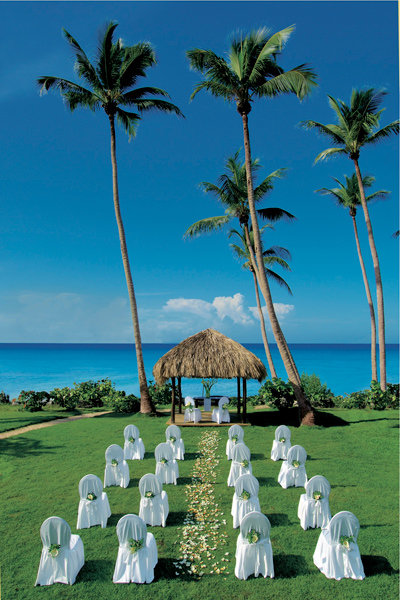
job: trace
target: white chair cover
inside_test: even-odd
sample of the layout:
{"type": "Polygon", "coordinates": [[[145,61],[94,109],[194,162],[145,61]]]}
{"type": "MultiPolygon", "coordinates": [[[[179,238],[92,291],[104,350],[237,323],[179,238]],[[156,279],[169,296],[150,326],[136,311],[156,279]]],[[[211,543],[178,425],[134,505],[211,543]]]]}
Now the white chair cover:
{"type": "Polygon", "coordinates": [[[291,446],[291,433],[288,427],[284,425],[281,425],[275,429],[275,438],[273,442],[271,453],[271,458],[273,461],[277,461],[281,459],[286,459],[288,451],[291,446]],[[285,438],[284,442],[278,441],[283,438],[285,438]]]}
{"type": "Polygon", "coordinates": [[[261,512],[258,496],[259,482],[252,474],[244,474],[238,478],[235,484],[235,492],[233,496],[231,514],[233,518],[233,528],[238,528],[244,516],[250,512],[255,511],[261,512]],[[250,495],[250,498],[246,500],[241,497],[243,491],[247,491],[250,495]]]}
{"type": "Polygon", "coordinates": [[[339,580],[343,578],[364,579],[365,575],[357,542],[360,525],[355,515],[347,511],[343,511],[336,514],[330,521],[327,528],[321,531],[313,557],[314,563],[327,578],[339,580]],[[353,537],[355,543],[350,543],[348,549],[340,543],[341,536],[353,537]]]}
{"type": "Polygon", "coordinates": [[[148,473],[141,478],[139,482],[139,490],[141,497],[140,504],[139,517],[148,525],[165,527],[169,511],[168,497],[166,492],[162,490],[162,482],[157,476],[151,473],[148,473]],[[155,496],[152,498],[146,497],[146,492],[152,492],[155,496]]]}
{"type": "Polygon", "coordinates": [[[167,484],[172,483],[176,485],[177,483],[177,479],[179,476],[179,472],[178,465],[176,461],[173,457],[173,453],[170,444],[166,443],[161,443],[155,448],[156,470],[155,474],[160,478],[162,483],[167,484]],[[169,462],[163,464],[160,459],[165,459],[169,462]]]}
{"type": "Polygon", "coordinates": [[[295,445],[290,448],[287,455],[287,459],[282,463],[279,475],[278,476],[278,482],[285,489],[292,486],[299,487],[305,487],[307,480],[307,476],[305,468],[305,463],[307,458],[307,454],[304,448],[298,445],[295,445]],[[297,467],[293,467],[293,461],[297,461],[301,464],[297,467]]]}
{"type": "Polygon", "coordinates": [[[222,408],[224,404],[228,404],[230,400],[225,396],[219,399],[218,408],[214,408],[212,414],[211,418],[213,422],[219,423],[225,422],[230,423],[230,417],[229,410],[222,408]]]}
{"type": "Polygon", "coordinates": [[[166,436],[166,442],[170,445],[173,452],[173,458],[177,460],[184,460],[184,454],[185,450],[184,443],[181,437],[181,432],[179,427],[175,425],[171,425],[167,427],[165,434],[166,436]],[[175,441],[171,441],[171,437],[175,437],[175,441]]]}
{"type": "Polygon", "coordinates": [[[125,427],[124,432],[124,456],[125,460],[129,459],[132,460],[136,459],[141,460],[144,458],[145,448],[137,426],[130,424],[125,427]],[[128,440],[132,437],[135,441],[133,443],[128,440]]]}
{"type": "Polygon", "coordinates": [[[84,549],[82,541],[79,535],[72,535],[70,527],[64,519],[54,516],[45,520],[42,525],[40,530],[40,534],[43,546],[35,585],[50,585],[57,583],[73,584],[78,573],[84,564],[84,549]],[[57,544],[61,546],[56,557],[50,556],[49,549],[52,544],[57,544]]]}
{"type": "Polygon", "coordinates": [[[226,446],[226,453],[228,460],[232,460],[232,453],[235,443],[243,442],[244,436],[244,432],[243,428],[239,425],[234,425],[229,428],[228,433],[228,438],[226,446]],[[239,437],[236,442],[233,439],[231,439],[235,436],[239,437]]]}
{"type": "Polygon", "coordinates": [[[185,407],[189,406],[193,407],[192,410],[186,409],[188,408],[185,409],[184,418],[184,422],[192,422],[196,423],[201,421],[201,410],[197,408],[195,408],[195,403],[193,398],[189,396],[188,395],[185,399],[185,407]]]}
{"type": "Polygon", "coordinates": [[[233,450],[232,457],[232,461],[228,478],[227,485],[230,487],[234,486],[239,476],[249,473],[252,474],[252,466],[250,462],[250,451],[248,447],[242,442],[237,442],[233,450]],[[247,467],[243,467],[241,463],[246,459],[249,463],[247,467]]]}
{"type": "Polygon", "coordinates": [[[141,518],[133,514],[129,514],[124,516],[118,521],[116,529],[119,542],[118,554],[113,577],[113,583],[151,583],[154,578],[154,568],[158,561],[157,546],[153,534],[147,532],[147,527],[141,518]],[[130,539],[139,540],[143,540],[143,547],[132,554],[130,547],[130,539]]]}
{"type": "Polygon", "coordinates": [[[124,458],[124,453],[120,445],[112,444],[107,449],[105,454],[106,462],[104,477],[104,487],[116,485],[125,488],[129,485],[130,478],[128,465],[124,458]],[[113,466],[112,462],[113,458],[118,461],[118,466],[113,466]]]}
{"type": "Polygon", "coordinates": [[[237,540],[235,574],[237,578],[246,580],[252,573],[256,578],[260,573],[265,577],[274,577],[273,554],[270,539],[270,523],[267,517],[260,512],[253,511],[247,514],[240,523],[240,533],[237,540]],[[247,536],[252,529],[261,535],[259,541],[255,543],[249,543],[247,536]]]}
{"type": "Polygon", "coordinates": [[[326,528],[331,518],[331,515],[329,503],[330,485],[327,479],[322,476],[318,475],[311,478],[306,485],[306,493],[300,496],[298,508],[298,515],[301,527],[305,530],[309,528],[326,528]],[[314,492],[320,492],[322,497],[318,501],[314,497],[314,492]]]}
{"type": "Polygon", "coordinates": [[[79,490],[80,500],[78,510],[77,529],[89,528],[89,527],[100,524],[102,528],[106,528],[108,519],[111,515],[111,512],[107,495],[103,490],[103,485],[99,477],[92,474],[88,474],[81,479],[79,483],[79,490]],[[90,493],[94,493],[97,499],[91,500],[87,499],[90,493]]]}

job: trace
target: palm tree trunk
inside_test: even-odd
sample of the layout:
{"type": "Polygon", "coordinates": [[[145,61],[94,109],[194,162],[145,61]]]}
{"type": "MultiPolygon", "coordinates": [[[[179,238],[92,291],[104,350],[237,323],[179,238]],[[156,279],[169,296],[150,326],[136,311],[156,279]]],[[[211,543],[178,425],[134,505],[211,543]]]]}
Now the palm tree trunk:
{"type": "Polygon", "coordinates": [[[377,373],[376,339],[376,324],[374,307],[364,262],[362,255],[358,234],[358,232],[355,215],[351,215],[352,217],[355,236],[357,251],[362,273],[366,294],[370,312],[371,328],[371,358],[372,380],[377,381],[378,378],[377,373]]]}
{"type": "Polygon", "coordinates": [[[382,390],[385,391],[387,386],[386,377],[386,357],[385,334],[384,303],[382,282],[378,255],[375,243],[368,209],[360,170],[357,158],[353,158],[359,187],[361,201],[368,233],[368,237],[373,263],[375,276],[377,301],[378,321],[379,354],[380,376],[380,385],[382,390]]]}
{"type": "Polygon", "coordinates": [[[114,115],[109,115],[111,134],[111,156],[113,180],[113,195],[115,212],[118,228],[122,258],[128,290],[134,333],[140,393],[140,413],[155,413],[155,408],[150,397],[148,389],[143,358],[139,323],[137,307],[130,266],[125,236],[125,233],[120,210],[118,184],[118,178],[116,154],[116,141],[114,121],[114,115]]]}
{"type": "Polygon", "coordinates": [[[245,152],[245,159],[249,206],[253,230],[255,251],[258,269],[257,271],[258,280],[267,308],[273,333],[286,370],[289,380],[292,384],[300,412],[301,420],[301,424],[313,425],[315,422],[315,414],[303,391],[299,375],[292,356],[281,328],[275,312],[263,261],[261,240],[256,211],[255,206],[253,184],[251,169],[251,154],[248,121],[247,113],[241,113],[243,125],[243,129],[245,152]]]}
{"type": "Polygon", "coordinates": [[[277,376],[271,354],[268,341],[265,327],[265,323],[262,309],[260,301],[257,279],[255,272],[252,269],[252,273],[254,280],[255,289],[257,305],[258,310],[260,319],[261,331],[266,355],[271,375],[272,378],[276,378],[277,376]]]}

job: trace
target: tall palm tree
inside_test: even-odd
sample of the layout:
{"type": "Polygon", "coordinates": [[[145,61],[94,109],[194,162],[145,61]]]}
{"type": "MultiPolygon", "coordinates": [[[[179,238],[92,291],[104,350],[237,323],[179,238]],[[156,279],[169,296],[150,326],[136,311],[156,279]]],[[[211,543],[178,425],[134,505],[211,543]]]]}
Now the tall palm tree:
{"type": "Polygon", "coordinates": [[[233,38],[226,59],[209,50],[194,49],[187,52],[191,67],[204,75],[204,80],[195,87],[192,98],[203,89],[215,96],[234,103],[242,121],[249,207],[254,234],[255,256],[251,255],[253,265],[267,308],[274,336],[289,378],[293,386],[300,409],[302,424],[314,424],[314,413],[303,392],[299,374],[276,315],[264,266],[262,245],[255,204],[253,184],[249,124],[248,117],[255,99],[274,97],[283,94],[294,94],[300,99],[304,98],[316,84],[316,76],[308,66],[303,64],[285,72],[277,63],[277,58],[295,27],[291,26],[271,35],[265,28],[254,31],[246,36],[240,35],[233,38]]]}
{"type": "Polygon", "coordinates": [[[75,68],[79,78],[83,79],[88,88],[63,78],[52,76],[41,76],[38,80],[42,93],[54,88],[58,90],[72,112],[78,108],[88,108],[93,111],[103,108],[109,122],[111,137],[111,156],[114,206],[118,229],[123,263],[127,284],[133,323],[141,402],[141,412],[146,413],[154,412],[154,406],[149,395],[144,365],[137,307],[119,201],[115,124],[115,119],[130,136],[134,136],[137,123],[141,118],[141,114],[147,111],[156,110],[181,115],[180,111],[173,103],[152,96],[168,97],[168,93],[157,87],[135,87],[139,77],[146,77],[146,70],[157,63],[152,46],[147,42],[139,43],[132,46],[125,46],[120,38],[114,42],[113,35],[118,23],[110,22],[106,27],[98,49],[95,63],[90,62],[85,52],[71,34],[64,29],[64,35],[75,54],[75,68]],[[125,107],[134,108],[137,112],[128,111],[125,107]]]}
{"type": "MultiPolygon", "coordinates": [[[[264,316],[260,300],[259,288],[256,276],[251,261],[250,252],[247,243],[244,228],[240,231],[234,230],[230,230],[229,237],[236,236],[242,244],[229,244],[239,260],[243,261],[242,268],[248,270],[252,273],[255,289],[256,300],[260,323],[262,337],[269,367],[272,378],[276,378],[277,374],[275,368],[269,346],[266,330],[264,316]]],[[[288,250],[279,246],[273,246],[263,252],[266,271],[268,277],[283,287],[292,295],[292,291],[286,281],[280,275],[270,268],[271,267],[278,265],[287,270],[291,270],[289,265],[285,259],[290,259],[290,254],[288,250]]],[[[254,236],[251,228],[249,234],[250,241],[254,244],[254,236]]],[[[260,229],[261,236],[265,229],[271,226],[268,224],[260,229]]]]}
{"type": "MultiPolygon", "coordinates": [[[[345,183],[342,183],[339,179],[333,178],[339,187],[333,188],[322,188],[316,191],[323,195],[328,195],[334,198],[338,205],[349,209],[349,214],[352,219],[357,251],[360,264],[370,313],[371,327],[371,358],[372,380],[378,381],[377,367],[376,344],[376,327],[375,312],[369,284],[360,245],[356,220],[357,209],[361,204],[360,193],[356,173],[349,177],[345,176],[345,183]]],[[[380,190],[370,195],[365,198],[366,202],[376,199],[384,199],[390,193],[384,190],[380,190]]],[[[364,176],[362,179],[364,189],[371,187],[376,179],[371,176],[364,176]]]]}
{"type": "Polygon", "coordinates": [[[357,178],[361,202],[368,233],[368,237],[374,268],[377,300],[380,374],[380,385],[382,390],[386,390],[386,358],[384,304],[383,289],[378,255],[376,247],[359,164],[360,151],[365,146],[377,143],[399,132],[399,120],[394,121],[378,130],[380,117],[384,109],[378,110],[387,92],[372,88],[365,90],[353,90],[352,92],[349,106],[341,100],[328,95],[329,103],[335,114],[338,124],[324,124],[311,120],[303,121],[303,126],[308,129],[314,129],[327,137],[336,145],[323,151],[316,157],[315,162],[322,160],[334,155],[341,154],[346,155],[353,161],[357,178]]]}

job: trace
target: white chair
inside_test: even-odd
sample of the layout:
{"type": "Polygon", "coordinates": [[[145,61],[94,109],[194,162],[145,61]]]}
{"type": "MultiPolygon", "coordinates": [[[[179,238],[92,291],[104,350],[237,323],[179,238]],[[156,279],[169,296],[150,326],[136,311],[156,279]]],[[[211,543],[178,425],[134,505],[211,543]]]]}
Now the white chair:
{"type": "Polygon", "coordinates": [[[166,492],[162,488],[162,483],[158,476],[151,473],[143,475],[139,482],[139,490],[141,497],[140,504],[139,517],[148,525],[165,527],[169,511],[168,497],[166,492]]]}
{"type": "Polygon", "coordinates": [[[314,563],[318,568],[327,578],[339,580],[343,578],[364,579],[365,575],[357,542],[360,525],[358,520],[352,512],[342,511],[333,516],[326,529],[321,531],[313,557],[314,563]]]}
{"type": "Polygon", "coordinates": [[[116,528],[119,544],[118,554],[113,577],[113,583],[151,583],[154,578],[154,568],[158,561],[158,556],[156,543],[153,534],[148,532],[146,525],[141,518],[133,514],[129,514],[122,517],[118,522],[116,528]]]}
{"type": "Polygon", "coordinates": [[[235,574],[236,578],[245,580],[251,575],[257,577],[261,573],[266,579],[267,575],[273,579],[274,575],[273,554],[270,539],[270,523],[267,517],[260,512],[253,511],[247,514],[240,523],[240,533],[237,540],[235,574]]]}
{"type": "Polygon", "coordinates": [[[299,487],[305,487],[307,480],[307,476],[305,468],[305,463],[307,458],[307,454],[304,448],[298,445],[295,445],[290,448],[288,452],[287,459],[282,463],[278,478],[278,482],[285,489],[292,486],[299,487]]]}
{"type": "Polygon", "coordinates": [[[223,422],[230,423],[230,417],[229,410],[222,408],[230,402],[229,398],[225,396],[218,401],[218,408],[214,408],[212,414],[211,420],[219,424],[223,422]]]}
{"type": "Polygon", "coordinates": [[[184,456],[185,450],[184,443],[181,436],[181,432],[179,427],[175,425],[171,425],[167,427],[165,434],[166,436],[166,442],[170,445],[173,452],[173,458],[177,460],[184,460],[184,456]]]}
{"type": "Polygon", "coordinates": [[[185,397],[185,403],[184,422],[192,422],[196,423],[201,421],[201,409],[195,408],[195,404],[194,399],[189,396],[185,397]]]}
{"type": "Polygon", "coordinates": [[[79,483],[79,490],[80,500],[78,510],[77,529],[82,529],[91,527],[100,524],[102,528],[106,528],[108,519],[111,515],[111,511],[107,495],[103,490],[103,485],[99,477],[92,474],[88,474],[81,479],[79,483]]]}
{"type": "Polygon", "coordinates": [[[232,454],[235,444],[239,442],[243,442],[244,436],[244,432],[243,428],[239,425],[234,425],[229,428],[228,433],[228,438],[226,446],[226,453],[228,460],[232,460],[232,454]]]}
{"type": "Polygon", "coordinates": [[[228,478],[227,485],[230,487],[234,486],[237,480],[240,476],[248,473],[252,474],[252,466],[250,462],[250,450],[244,443],[240,442],[235,445],[233,450],[232,457],[232,461],[228,478]]]}
{"type": "Polygon", "coordinates": [[[82,541],[79,535],[72,535],[69,524],[63,519],[55,516],[46,519],[43,523],[40,530],[40,534],[43,546],[35,585],[51,585],[55,583],[74,584],[77,575],[84,564],[84,549],[82,541]]]}
{"type": "Polygon", "coordinates": [[[330,506],[329,505],[330,485],[327,479],[322,476],[318,475],[311,478],[307,483],[305,488],[306,492],[300,496],[298,508],[298,515],[301,527],[305,530],[309,528],[326,528],[331,518],[330,506]]]}
{"type": "Polygon", "coordinates": [[[104,477],[104,487],[113,486],[113,485],[125,488],[129,485],[130,478],[128,465],[124,458],[124,453],[120,445],[112,444],[107,449],[105,454],[106,462],[104,477]]]}
{"type": "Polygon", "coordinates": [[[162,483],[167,484],[172,483],[176,485],[179,474],[178,464],[173,457],[173,453],[170,444],[165,443],[161,443],[155,448],[156,470],[155,474],[160,478],[162,483]]]}
{"type": "Polygon", "coordinates": [[[271,458],[273,461],[277,461],[281,459],[286,459],[288,451],[291,446],[291,433],[289,428],[285,425],[281,425],[275,429],[275,438],[273,442],[271,453],[271,458]]]}
{"type": "Polygon", "coordinates": [[[252,474],[244,474],[238,478],[235,484],[235,492],[233,496],[231,514],[233,518],[233,528],[238,528],[244,516],[250,512],[255,511],[261,512],[258,496],[259,482],[252,474]]]}
{"type": "Polygon", "coordinates": [[[125,460],[141,460],[144,458],[145,448],[137,426],[132,424],[126,426],[124,430],[124,456],[125,460]]]}

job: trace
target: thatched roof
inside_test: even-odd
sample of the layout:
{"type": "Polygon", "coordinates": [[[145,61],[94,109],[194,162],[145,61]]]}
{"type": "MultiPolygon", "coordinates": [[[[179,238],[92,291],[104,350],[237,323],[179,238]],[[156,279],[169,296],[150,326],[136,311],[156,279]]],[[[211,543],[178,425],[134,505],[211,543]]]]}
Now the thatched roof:
{"type": "Polygon", "coordinates": [[[158,384],[162,384],[168,379],[172,377],[201,378],[232,378],[241,377],[247,379],[256,379],[260,381],[266,377],[266,369],[261,360],[237,342],[212,329],[206,329],[186,339],[170,350],[158,360],[153,369],[153,374],[158,384]]]}

